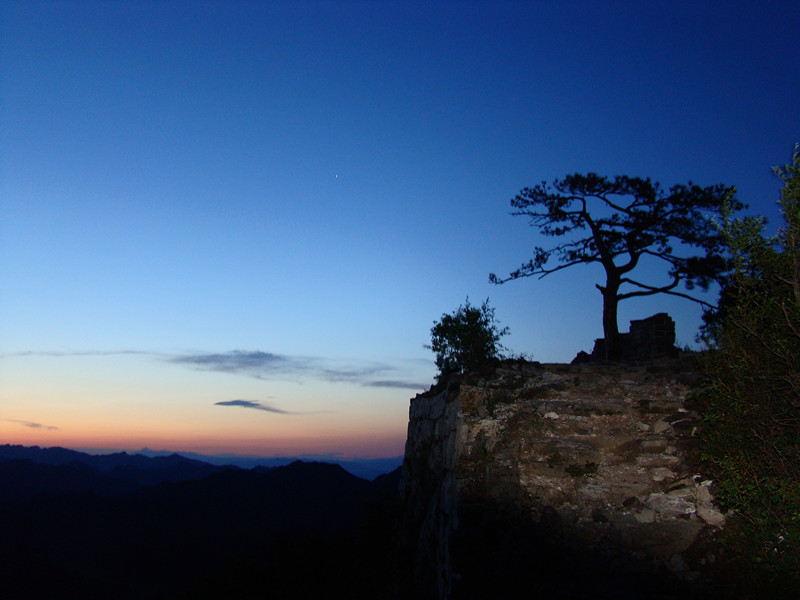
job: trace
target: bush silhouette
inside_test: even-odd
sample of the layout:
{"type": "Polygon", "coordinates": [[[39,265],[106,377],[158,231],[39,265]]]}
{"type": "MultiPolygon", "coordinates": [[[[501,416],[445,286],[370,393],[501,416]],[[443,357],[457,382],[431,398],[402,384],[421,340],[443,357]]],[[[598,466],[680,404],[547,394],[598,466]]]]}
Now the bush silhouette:
{"type": "Polygon", "coordinates": [[[435,362],[439,370],[439,378],[448,374],[464,372],[489,360],[503,357],[502,353],[505,349],[498,341],[509,332],[507,327],[500,329],[494,317],[494,309],[489,307],[488,298],[479,306],[472,306],[467,298],[464,304],[451,314],[443,314],[440,320],[435,322],[431,330],[431,344],[426,347],[432,350],[436,356],[435,362]]]}

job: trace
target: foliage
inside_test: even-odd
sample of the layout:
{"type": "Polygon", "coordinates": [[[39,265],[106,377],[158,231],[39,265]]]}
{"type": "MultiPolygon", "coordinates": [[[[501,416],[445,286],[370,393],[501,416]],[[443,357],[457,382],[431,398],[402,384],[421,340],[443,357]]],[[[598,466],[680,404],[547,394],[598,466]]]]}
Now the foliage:
{"type": "Polygon", "coordinates": [[[715,346],[708,354],[704,367],[712,385],[703,397],[705,459],[712,474],[718,482],[718,499],[738,515],[733,537],[734,547],[749,579],[757,580],[764,589],[786,590],[793,585],[794,593],[800,592],[800,150],[796,146],[792,164],[774,170],[784,183],[780,204],[785,223],[775,237],[763,237],[763,219],[725,220],[721,229],[733,267],[712,332],[715,346]]]}
{"type": "Polygon", "coordinates": [[[621,351],[617,321],[618,301],[661,293],[682,297],[710,306],[705,302],[677,288],[682,282],[689,291],[699,287],[705,289],[720,276],[726,265],[720,254],[722,238],[714,226],[714,217],[721,215],[724,206],[735,211],[743,207],[735,198],[735,189],[721,185],[702,187],[693,184],[672,186],[668,191],[649,179],[621,176],[611,179],[590,173],[569,175],[549,185],[544,182],[532,188],[526,188],[511,201],[515,216],[527,216],[542,235],[569,239],[549,249],[534,248],[534,258],[503,279],[491,273],[490,281],[499,284],[522,277],[535,276],[541,278],[571,266],[598,263],[605,269],[606,283],[596,286],[603,296],[603,325],[608,358],[617,358],[621,351]],[[648,283],[632,278],[630,274],[645,258],[660,260],[667,269],[670,281],[662,284],[648,283]],[[549,266],[550,259],[557,259],[558,265],[549,266]]]}
{"type": "Polygon", "coordinates": [[[472,306],[467,298],[464,305],[459,307],[453,314],[443,314],[441,319],[431,328],[431,345],[425,347],[432,350],[436,356],[435,362],[440,372],[439,377],[452,373],[463,372],[489,360],[501,357],[505,349],[499,342],[502,337],[508,334],[508,327],[499,328],[494,316],[494,309],[489,307],[488,299],[480,306],[472,306]]]}

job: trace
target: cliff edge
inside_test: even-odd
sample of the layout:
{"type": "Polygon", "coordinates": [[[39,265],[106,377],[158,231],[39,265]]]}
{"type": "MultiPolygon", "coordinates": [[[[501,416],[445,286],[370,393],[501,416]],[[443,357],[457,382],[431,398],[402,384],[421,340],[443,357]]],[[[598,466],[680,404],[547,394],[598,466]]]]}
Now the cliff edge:
{"type": "Polygon", "coordinates": [[[714,503],[711,483],[698,474],[698,417],[687,405],[687,399],[700,384],[696,362],[692,354],[637,364],[544,364],[515,360],[500,361],[482,371],[454,376],[411,400],[401,491],[404,510],[401,538],[401,571],[408,574],[400,592],[428,598],[470,598],[492,593],[504,596],[521,591],[555,594],[559,597],[688,597],[703,589],[703,571],[716,560],[713,539],[726,520],[714,503]]]}

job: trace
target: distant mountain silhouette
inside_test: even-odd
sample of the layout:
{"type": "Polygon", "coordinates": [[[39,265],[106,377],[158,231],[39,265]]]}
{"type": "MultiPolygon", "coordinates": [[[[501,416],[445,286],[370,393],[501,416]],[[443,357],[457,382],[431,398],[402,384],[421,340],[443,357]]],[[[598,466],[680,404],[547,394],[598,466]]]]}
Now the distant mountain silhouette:
{"type": "Polygon", "coordinates": [[[1,446],[0,455],[0,597],[5,600],[47,598],[188,598],[315,597],[324,590],[326,597],[387,597],[389,588],[390,508],[398,495],[399,469],[370,483],[332,464],[295,462],[285,467],[246,469],[216,467],[181,457],[146,458],[122,454],[97,457],[67,450],[1,446]]]}
{"type": "Polygon", "coordinates": [[[167,456],[146,457],[140,454],[129,454],[125,452],[95,455],[59,447],[41,448],[37,446],[29,447],[17,445],[0,445],[0,459],[27,459],[40,464],[61,465],[75,462],[87,465],[102,471],[111,471],[115,469],[124,469],[132,467],[143,470],[159,470],[166,474],[172,471],[175,476],[193,479],[198,477],[202,477],[214,472],[215,468],[207,462],[191,459],[175,453],[167,456]]]}
{"type": "MultiPolygon", "coordinates": [[[[342,458],[335,455],[304,455],[292,457],[267,457],[224,454],[218,455],[207,455],[190,452],[179,452],[180,456],[218,466],[235,466],[245,469],[251,469],[257,467],[268,467],[285,466],[299,460],[303,462],[321,462],[339,465],[352,474],[365,479],[372,480],[401,466],[404,456],[365,459],[361,458],[342,458]]],[[[141,450],[140,454],[150,457],[169,455],[171,453],[151,450],[146,448],[141,450]]]]}
{"type": "Polygon", "coordinates": [[[176,455],[153,458],[123,453],[104,455],[92,455],[62,448],[47,448],[1,445],[0,450],[0,504],[27,500],[32,494],[43,493],[56,494],[89,492],[101,495],[109,495],[132,492],[142,486],[150,486],[169,481],[174,482],[199,479],[224,469],[176,455]]]}
{"type": "MultiPolygon", "coordinates": [[[[303,462],[322,462],[340,465],[349,472],[359,477],[370,480],[394,470],[402,464],[403,456],[384,458],[343,458],[332,455],[315,455],[292,457],[270,457],[231,455],[207,455],[190,452],[177,453],[153,450],[145,448],[135,453],[117,452],[96,455],[58,447],[49,448],[27,447],[16,445],[0,445],[0,458],[29,459],[38,463],[55,465],[66,464],[73,461],[81,462],[102,470],[106,470],[116,467],[126,467],[133,466],[148,470],[179,466],[191,474],[189,465],[193,463],[202,477],[209,473],[203,469],[209,465],[220,467],[234,466],[244,469],[285,466],[299,460],[303,462]]],[[[195,478],[192,474],[189,478],[195,478]]]]}

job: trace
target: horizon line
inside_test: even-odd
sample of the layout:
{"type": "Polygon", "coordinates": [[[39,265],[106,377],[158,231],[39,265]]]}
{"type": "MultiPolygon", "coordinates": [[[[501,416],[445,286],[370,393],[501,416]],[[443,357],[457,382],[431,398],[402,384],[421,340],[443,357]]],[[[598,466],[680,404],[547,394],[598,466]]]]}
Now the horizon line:
{"type": "Polygon", "coordinates": [[[30,448],[51,449],[62,449],[96,455],[103,455],[120,453],[146,455],[144,453],[171,455],[175,454],[182,455],[192,455],[213,458],[264,459],[295,459],[300,460],[307,459],[341,461],[393,460],[399,458],[404,458],[404,454],[400,454],[388,456],[376,456],[372,455],[362,456],[346,456],[336,452],[323,453],[248,454],[243,454],[232,452],[223,452],[210,454],[191,450],[179,450],[155,449],[144,447],[139,449],[121,448],[98,448],[71,446],[44,446],[37,444],[28,445],[22,444],[2,444],[9,446],[18,446],[30,448]]]}

